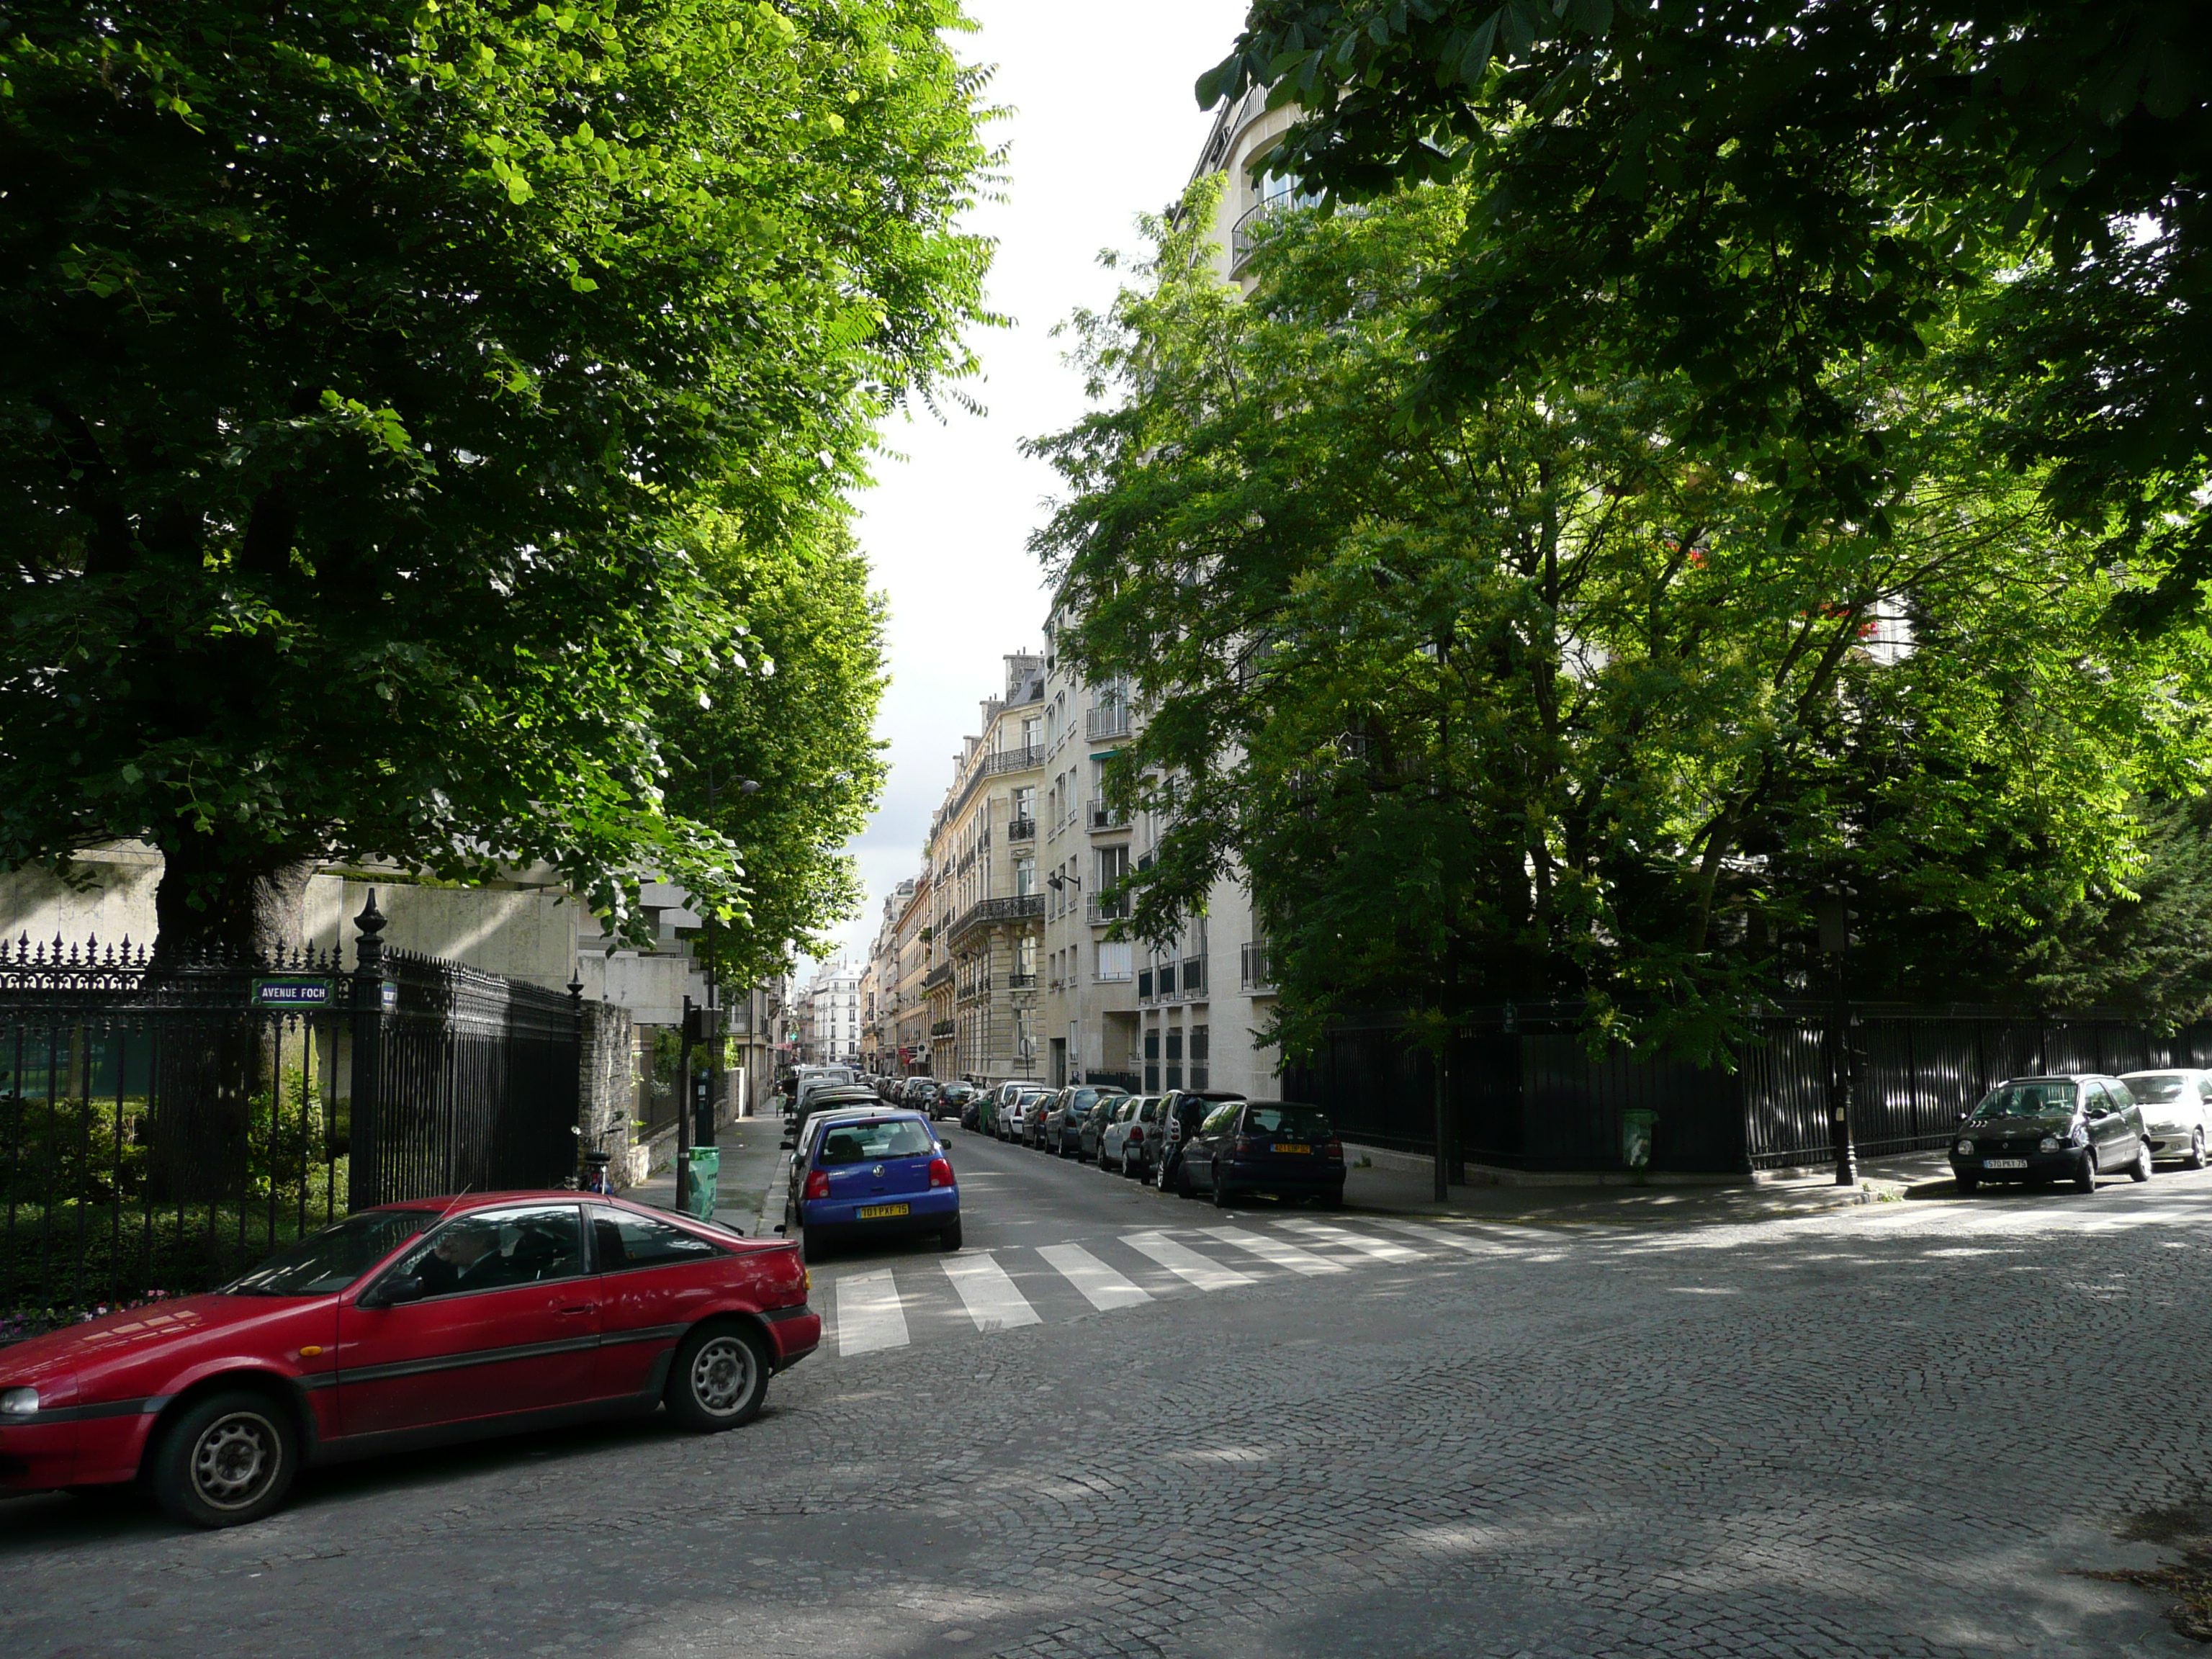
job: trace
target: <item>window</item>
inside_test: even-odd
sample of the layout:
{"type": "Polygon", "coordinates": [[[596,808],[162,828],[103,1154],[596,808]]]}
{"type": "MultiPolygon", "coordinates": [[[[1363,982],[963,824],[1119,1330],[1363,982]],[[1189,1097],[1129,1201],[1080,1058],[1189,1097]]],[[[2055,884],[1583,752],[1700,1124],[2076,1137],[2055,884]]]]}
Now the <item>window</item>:
{"type": "MultiPolygon", "coordinates": [[[[1034,749],[1042,746],[1043,723],[1041,716],[1024,717],[1022,722],[1022,734],[1023,746],[1026,749],[1034,749]]],[[[1027,793],[1030,794],[1033,802],[1034,791],[1031,787],[1027,793]]]]}
{"type": "Polygon", "coordinates": [[[1126,981],[1132,976],[1133,945],[1128,942],[1102,941],[1097,946],[1097,976],[1100,981],[1126,981]]]}
{"type": "Polygon", "coordinates": [[[1243,1101],[1233,1101],[1218,1105],[1205,1118],[1200,1127],[1200,1133],[1213,1133],[1225,1132],[1236,1120],[1243,1105],[1243,1101]]]}
{"type": "MultiPolygon", "coordinates": [[[[1018,786],[1012,791],[1012,817],[1015,822],[1033,821],[1035,817],[1036,789],[1033,785],[1018,786]]],[[[1035,721],[1024,723],[1033,726],[1035,721]]]]}
{"type": "Polygon", "coordinates": [[[426,1297],[464,1294],[574,1276],[583,1271],[580,1216],[574,1205],[550,1205],[464,1215],[435,1228],[393,1268],[392,1278],[421,1279],[426,1297]]]}
{"type": "Polygon", "coordinates": [[[879,1161],[887,1158],[932,1156],[937,1149],[933,1135],[920,1122],[912,1119],[897,1119],[872,1123],[848,1123],[831,1126],[826,1132],[815,1164],[823,1167],[879,1161]]]}
{"type": "Polygon", "coordinates": [[[1171,1089],[1184,1086],[1182,1062],[1183,1056],[1183,1033],[1181,1026],[1170,1026],[1165,1034],[1166,1056],[1166,1086],[1171,1089]]]}
{"type": "Polygon", "coordinates": [[[1097,848],[1097,884],[1101,891],[1122,879],[1129,872],[1128,848],[1124,844],[1097,848]]]}
{"type": "Polygon", "coordinates": [[[1281,1135],[1311,1140],[1328,1139],[1333,1131],[1324,1113],[1316,1106],[1286,1103],[1279,1105],[1249,1107],[1246,1122],[1248,1132],[1256,1134],[1281,1135]]]}
{"type": "Polygon", "coordinates": [[[332,1292],[348,1286],[384,1256],[435,1218],[433,1212],[414,1209],[389,1208],[361,1211],[298,1242],[223,1288],[223,1294],[242,1295],[307,1296],[332,1292]]]}
{"type": "Polygon", "coordinates": [[[629,1212],[593,1211],[593,1237],[598,1270],[603,1273],[711,1259],[721,1252],[712,1243],[672,1224],[629,1212]]]}
{"type": "Polygon", "coordinates": [[[1210,1048],[1210,1028],[1204,1024],[1194,1024],[1189,1029],[1188,1036],[1188,1057],[1189,1064],[1189,1086],[1194,1090],[1208,1088],[1210,1048]]]}
{"type": "Polygon", "coordinates": [[[1018,896],[1027,896],[1034,894],[1037,890],[1036,863],[1033,855],[1016,859],[1014,866],[1015,892],[1018,896]]]}

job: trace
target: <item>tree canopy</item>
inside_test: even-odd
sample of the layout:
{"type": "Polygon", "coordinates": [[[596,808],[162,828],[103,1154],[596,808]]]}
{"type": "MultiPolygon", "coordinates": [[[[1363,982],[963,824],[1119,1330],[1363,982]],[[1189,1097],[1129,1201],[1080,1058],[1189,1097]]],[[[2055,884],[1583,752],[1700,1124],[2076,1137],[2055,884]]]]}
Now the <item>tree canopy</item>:
{"type": "Polygon", "coordinates": [[[1334,215],[1280,213],[1264,224],[1243,297],[1212,273],[1203,192],[1156,227],[1157,254],[1107,314],[1080,319],[1084,357],[1106,408],[1039,444],[1071,489],[1039,542],[1079,623],[1062,641],[1089,676],[1130,675],[1150,714],[1115,787],[1165,820],[1158,861],[1135,877],[1137,933],[1164,939],[1224,872],[1242,872],[1267,924],[1279,996],[1273,1036],[1297,1051],[1346,1007],[1418,1005],[1449,1024],[1455,1002],[1579,998],[1620,1034],[1710,1054],[1756,1000],[1826,989],[1818,914],[1838,901],[1854,912],[1856,993],[1942,998],[2023,993],[2019,950],[2092,899],[2122,894],[2141,860],[2133,796],[2194,787],[2206,658],[2196,629],[2126,641],[2103,623],[2139,576],[2102,565],[2095,537],[2051,529],[2038,494],[1988,443],[1988,411],[1949,392],[1961,313],[1929,329],[1936,351],[1871,350],[1826,368],[1818,388],[1853,423],[1887,434],[1876,495],[1849,512],[1676,440],[1699,393],[1680,375],[1626,369],[1601,331],[1546,371],[1478,385],[1411,419],[1449,266],[1469,255],[1473,189],[1445,181],[1334,215]]]}
{"type": "Polygon", "coordinates": [[[508,861],[550,861],[621,927],[641,872],[665,872],[735,913],[745,896],[726,832],[666,799],[665,711],[746,692],[765,663],[741,599],[784,591],[762,566],[791,530],[794,572],[826,556],[822,504],[861,479],[873,421],[889,404],[955,382],[970,366],[959,331],[979,316],[987,248],[955,224],[992,162],[978,136],[981,78],[951,55],[954,0],[356,0],[344,6],[272,6],[240,0],[0,0],[0,489],[13,570],[0,648],[0,860],[11,865],[130,836],[161,848],[163,935],[252,932],[253,893],[303,859],[386,857],[455,878],[508,861]],[[739,524],[754,563],[733,590],[694,533],[703,514],[739,524]]]}
{"type": "Polygon", "coordinates": [[[1808,514],[1873,500],[1883,488],[1885,415],[1831,396],[1826,378],[1838,359],[1867,349],[1912,354],[1962,294],[1984,290],[1982,396],[2002,398],[2008,419],[1990,434],[2059,517],[2101,538],[2106,561],[2156,560],[2162,582],[2129,586],[2126,620],[2151,626],[2193,610],[2212,562],[2212,436],[2206,166],[2212,158],[2212,15],[2190,0],[1255,0],[1233,52],[1198,83],[1202,104],[1258,86],[1304,113],[1260,164],[1352,202],[1418,180],[1466,177],[1479,191],[1470,236],[1438,279],[1433,359],[1418,393],[1439,398],[1577,354],[1594,330],[1692,390],[1677,416],[1683,439],[1715,443],[1806,495],[1808,514]]]}

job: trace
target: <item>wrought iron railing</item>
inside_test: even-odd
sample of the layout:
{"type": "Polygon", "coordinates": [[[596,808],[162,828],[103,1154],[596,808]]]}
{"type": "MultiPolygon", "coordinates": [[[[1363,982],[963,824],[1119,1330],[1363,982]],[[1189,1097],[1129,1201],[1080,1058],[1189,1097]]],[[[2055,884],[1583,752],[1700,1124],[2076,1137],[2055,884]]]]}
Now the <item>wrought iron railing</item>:
{"type": "Polygon", "coordinates": [[[1275,988],[1267,940],[1261,939],[1243,944],[1240,948],[1240,981],[1242,988],[1247,992],[1267,992],[1275,988]]]}
{"type": "Polygon", "coordinates": [[[977,927],[992,923],[1042,917],[1045,910],[1042,894],[1030,894],[980,901],[963,912],[947,932],[947,943],[956,942],[977,927]]]}
{"type": "Polygon", "coordinates": [[[1129,709],[1126,702],[1117,702],[1097,705],[1085,712],[1085,735],[1088,739],[1097,740],[1128,736],[1131,727],[1129,709]]]}

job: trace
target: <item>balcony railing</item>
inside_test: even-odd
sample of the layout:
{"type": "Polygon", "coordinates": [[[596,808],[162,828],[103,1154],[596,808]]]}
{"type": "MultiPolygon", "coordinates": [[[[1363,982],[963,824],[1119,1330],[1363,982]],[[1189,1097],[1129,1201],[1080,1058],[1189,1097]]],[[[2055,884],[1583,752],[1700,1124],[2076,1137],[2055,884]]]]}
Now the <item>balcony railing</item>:
{"type": "Polygon", "coordinates": [[[1010,821],[1006,829],[1006,837],[1009,842],[1029,840],[1034,840],[1036,833],[1036,826],[1035,821],[1030,818],[1017,818],[1010,821]]]}
{"type": "Polygon", "coordinates": [[[1091,926],[1103,926],[1127,918],[1129,913],[1128,902],[1125,897],[1103,898],[1097,894],[1087,896],[1085,902],[1087,920],[1091,926]]]}
{"type": "Polygon", "coordinates": [[[1133,977],[1131,970],[1124,969],[1119,970],[1098,969],[1094,972],[1093,983],[1127,983],[1133,977]]]}
{"type": "Polygon", "coordinates": [[[1035,990],[1038,982],[1038,977],[1035,973],[1026,974],[1012,974],[1007,976],[1007,986],[1010,990],[1035,990]]]}
{"type": "Polygon", "coordinates": [[[953,969],[950,964],[940,964],[927,972],[922,981],[922,988],[926,992],[951,981],[953,976],[953,969]]]}
{"type": "Polygon", "coordinates": [[[1092,803],[1089,811],[1090,828],[1094,831],[1120,830],[1127,828],[1127,817],[1116,809],[1104,803],[1092,803]]]}
{"type": "Polygon", "coordinates": [[[1127,703],[1117,702],[1095,706],[1085,712],[1085,738],[1093,740],[1125,737],[1130,732],[1129,710],[1127,703]]]}
{"type": "Polygon", "coordinates": [[[976,927],[995,922],[1010,921],[1030,918],[1042,918],[1044,914],[1043,896],[1040,893],[979,901],[957,920],[947,932],[947,943],[956,942],[976,927]]]}
{"type": "Polygon", "coordinates": [[[1246,943],[1240,947],[1240,975],[1242,988],[1248,992],[1271,992],[1275,987],[1267,941],[1262,939],[1246,943]]]}

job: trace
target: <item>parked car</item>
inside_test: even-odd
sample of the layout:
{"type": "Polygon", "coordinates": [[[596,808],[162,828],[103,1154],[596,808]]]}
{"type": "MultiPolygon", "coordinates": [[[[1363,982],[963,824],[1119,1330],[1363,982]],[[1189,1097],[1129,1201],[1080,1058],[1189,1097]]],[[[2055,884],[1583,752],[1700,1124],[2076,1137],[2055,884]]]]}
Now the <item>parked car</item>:
{"type": "Polygon", "coordinates": [[[1102,1168],[1115,1170],[1124,1176],[1142,1178],[1147,1171],[1146,1159],[1152,1148],[1159,1143],[1158,1122],[1161,1097],[1156,1095],[1124,1097],[1104,1129],[1098,1158],[1102,1168]]]}
{"type": "Polygon", "coordinates": [[[942,1085],[931,1103],[929,1109],[933,1117],[963,1117],[967,1107],[976,1097],[977,1092],[973,1085],[955,1079],[942,1085]]]}
{"type": "Polygon", "coordinates": [[[2065,1178],[2083,1192],[2094,1193],[2099,1175],[2125,1171],[2138,1182],[2149,1180],[2154,1167],[2142,1109],[2119,1079],[2097,1074],[2069,1074],[2011,1079],[1991,1089],[1965,1118],[1949,1153],[1959,1190],[1972,1193],[1984,1182],[2024,1182],[2040,1184],[2065,1178]]]}
{"type": "Polygon", "coordinates": [[[758,1413],[769,1376],[814,1351],[821,1321],[806,1304],[808,1275],[794,1247],[604,1197],[551,1191],[421,1200],[361,1211],[285,1249],[219,1291],[76,1324],[0,1350],[0,1487],[82,1489],[140,1481],[174,1519],[211,1528],[254,1522],[281,1506],[301,1466],[594,1419],[668,1411],[684,1426],[708,1432],[738,1426],[758,1413]]]}
{"type": "Polygon", "coordinates": [[[1289,1101],[1247,1101],[1218,1103],[1184,1144],[1179,1167],[1179,1191],[1210,1193],[1217,1206],[1259,1193],[1285,1200],[1308,1199],[1328,1209],[1340,1206],[1346,1176],[1342,1146],[1321,1108],[1289,1101]]]}
{"type": "Polygon", "coordinates": [[[2209,1139],[2212,1139],[2212,1072],[2193,1067],[2130,1073],[2120,1078],[2141,1109],[2154,1159],[2177,1160],[2193,1170],[2206,1168],[2209,1139]]]}
{"type": "Polygon", "coordinates": [[[1034,1149],[1043,1150],[1047,1143],[1044,1139],[1045,1126],[1052,1113],[1058,1109],[1069,1092],[1069,1088],[1064,1086],[1048,1093],[1042,1098],[1032,1103],[1024,1116],[1022,1139],[1024,1144],[1034,1149]]]}
{"type": "Polygon", "coordinates": [[[952,1166],[926,1114],[901,1109],[853,1115],[836,1115],[811,1127],[792,1164],[784,1228],[798,1232],[805,1261],[816,1261],[836,1244],[869,1237],[934,1232],[946,1253],[961,1248],[960,1197],[952,1166]]]}
{"type": "Polygon", "coordinates": [[[933,1079],[917,1078],[911,1084],[902,1103],[910,1108],[920,1110],[933,1120],[939,1113],[938,1103],[942,1095],[942,1086],[933,1079]]]}
{"type": "Polygon", "coordinates": [[[1176,1191],[1187,1197],[1195,1194],[1182,1188],[1176,1177],[1183,1145],[1216,1106],[1247,1098],[1239,1091],[1175,1090],[1163,1097],[1160,1109],[1162,1139],[1152,1159],[1152,1176],[1164,1191],[1176,1191]]]}
{"type": "Polygon", "coordinates": [[[1109,1095],[1118,1097],[1120,1091],[1104,1089],[1096,1085],[1073,1085],[1064,1089],[1045,1114],[1040,1130],[1040,1145],[1062,1158],[1077,1155],[1080,1149],[1082,1121],[1101,1097],[1109,1095]]]}
{"type": "Polygon", "coordinates": [[[1039,1107],[1050,1100],[1052,1092],[1033,1085],[1019,1091],[1012,1097],[1012,1103],[1000,1108],[997,1133],[1001,1139],[1014,1142],[1026,1142],[1031,1118],[1039,1107]]]}
{"type": "Polygon", "coordinates": [[[1079,1161],[1087,1163],[1097,1162],[1106,1127],[1129,1097],[1123,1093],[1103,1094],[1080,1118],[1079,1161]]]}
{"type": "Polygon", "coordinates": [[[817,1091],[811,1097],[805,1115],[786,1120],[781,1143],[786,1146],[797,1147],[805,1132],[805,1125],[823,1115],[840,1112],[867,1111],[880,1106],[869,1091],[858,1085],[817,1091]]]}
{"type": "Polygon", "coordinates": [[[983,1127],[983,1117],[994,1097],[987,1092],[977,1091],[971,1094],[961,1107],[959,1120],[962,1128],[980,1133],[983,1127]]]}

